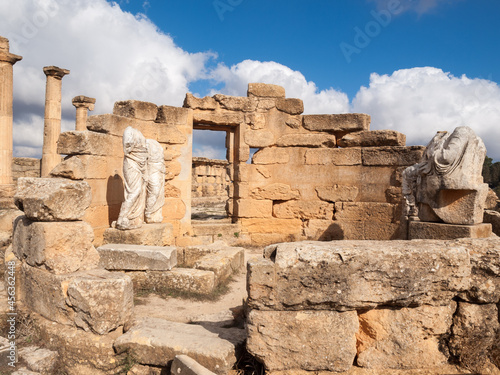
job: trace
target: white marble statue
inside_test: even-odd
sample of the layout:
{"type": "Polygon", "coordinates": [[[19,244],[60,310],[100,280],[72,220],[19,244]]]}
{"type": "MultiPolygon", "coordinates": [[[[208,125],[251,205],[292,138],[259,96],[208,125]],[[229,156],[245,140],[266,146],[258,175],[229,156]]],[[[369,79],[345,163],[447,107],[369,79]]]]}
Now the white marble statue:
{"type": "Polygon", "coordinates": [[[484,206],[488,190],[488,185],[483,183],[482,168],[486,154],[486,149],[483,142],[470,127],[463,126],[455,129],[453,133],[443,132],[438,132],[427,146],[426,150],[420,162],[406,169],[403,173],[403,195],[405,199],[407,215],[417,217],[422,221],[439,222],[454,224],[478,224],[482,222],[484,206]]]}
{"type": "Polygon", "coordinates": [[[146,192],[145,219],[146,223],[161,223],[163,219],[162,211],[165,201],[165,176],[166,170],[164,160],[164,151],[161,145],[157,141],[150,139],[146,140],[148,150],[146,192]]]}
{"type": "Polygon", "coordinates": [[[163,150],[160,144],[154,140],[147,139],[137,130],[129,126],[125,130],[123,136],[124,161],[123,163],[124,189],[124,198],[117,221],[112,225],[118,229],[125,230],[138,228],[142,226],[144,220],[148,223],[159,223],[163,220],[162,211],[165,200],[164,194],[165,170],[163,150]]]}

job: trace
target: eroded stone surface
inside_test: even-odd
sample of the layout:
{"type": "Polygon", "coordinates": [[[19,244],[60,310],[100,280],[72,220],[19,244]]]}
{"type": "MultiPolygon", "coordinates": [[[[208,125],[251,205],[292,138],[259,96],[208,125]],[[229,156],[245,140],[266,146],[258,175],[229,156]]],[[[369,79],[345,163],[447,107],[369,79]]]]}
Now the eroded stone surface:
{"type": "Polygon", "coordinates": [[[141,228],[125,231],[112,228],[108,228],[104,233],[104,244],[113,243],[117,243],[152,246],[170,246],[173,241],[172,232],[173,234],[173,228],[172,224],[166,223],[161,224],[144,224],[141,228]]]}
{"type": "Polygon", "coordinates": [[[369,127],[371,119],[369,115],[363,114],[350,113],[348,114],[322,115],[303,115],[303,127],[312,131],[324,131],[347,132],[352,132],[369,130],[369,127]]]}
{"type": "Polygon", "coordinates": [[[356,352],[356,343],[355,334],[358,329],[358,318],[355,311],[341,313],[333,311],[300,311],[296,312],[280,311],[265,311],[251,310],[247,320],[247,329],[248,335],[247,348],[259,361],[263,362],[267,371],[279,370],[300,369],[312,371],[324,370],[337,371],[346,371],[352,366],[356,352]]]}
{"type": "Polygon", "coordinates": [[[100,258],[99,265],[105,269],[110,270],[147,270],[166,271],[172,269],[177,264],[176,247],[147,246],[124,244],[107,244],[97,248],[100,258]]]}
{"type": "Polygon", "coordinates": [[[74,181],[58,178],[19,178],[18,182],[18,186],[15,197],[16,204],[25,214],[30,219],[34,221],[67,221],[80,220],[84,215],[91,202],[91,193],[89,184],[84,181],[74,181]]]}
{"type": "Polygon", "coordinates": [[[216,374],[207,369],[188,356],[184,355],[177,355],[174,359],[172,364],[171,371],[172,374],[185,375],[214,375],[216,374]]]}
{"type": "Polygon", "coordinates": [[[354,133],[350,133],[338,140],[338,145],[341,147],[367,147],[390,146],[405,146],[406,142],[406,136],[399,132],[392,130],[376,130],[372,131],[363,131],[354,133]]]}

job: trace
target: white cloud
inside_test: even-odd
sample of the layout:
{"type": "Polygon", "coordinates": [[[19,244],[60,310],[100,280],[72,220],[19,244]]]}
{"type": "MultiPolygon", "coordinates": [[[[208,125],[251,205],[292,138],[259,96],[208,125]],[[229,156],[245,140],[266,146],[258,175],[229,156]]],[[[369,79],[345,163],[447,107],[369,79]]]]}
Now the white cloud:
{"type": "Polygon", "coordinates": [[[21,155],[27,141],[33,149],[41,146],[42,138],[32,139],[43,132],[43,109],[45,93],[45,76],[42,70],[44,66],[54,65],[71,70],[71,74],[63,78],[63,92],[62,103],[63,117],[74,125],[75,109],[70,102],[75,95],[85,95],[97,98],[96,109],[90,114],[111,113],[115,101],[130,99],[150,101],[160,104],[181,105],[190,82],[205,77],[205,62],[215,56],[210,53],[188,53],[177,46],[169,35],[164,35],[147,17],[123,12],[116,3],[111,4],[103,0],[18,0],[0,2],[0,21],[2,35],[10,39],[12,52],[23,56],[23,60],[15,65],[14,90],[15,107],[31,108],[34,113],[23,113],[23,120],[15,113],[14,136],[15,155],[21,155]]]}
{"type": "Polygon", "coordinates": [[[216,148],[211,146],[205,145],[201,145],[198,147],[194,147],[193,150],[193,157],[203,157],[211,159],[215,159],[224,160],[226,159],[225,150],[226,149],[216,148]]]}
{"type": "Polygon", "coordinates": [[[279,85],[284,87],[286,91],[286,96],[290,98],[299,98],[304,101],[305,113],[344,113],[349,111],[349,99],[345,93],[337,91],[332,88],[320,91],[314,82],[308,82],[302,73],[295,71],[284,65],[274,62],[264,62],[249,60],[245,60],[229,68],[225,65],[221,64],[212,72],[211,78],[218,82],[224,83],[225,85],[221,92],[228,95],[246,96],[248,83],[257,83],[259,82],[279,85]]]}
{"type": "Polygon", "coordinates": [[[391,8],[398,8],[398,14],[407,11],[412,11],[420,15],[430,12],[436,8],[444,4],[450,4],[458,2],[460,0],[368,0],[376,3],[377,7],[379,10],[391,8]]]}
{"type": "Polygon", "coordinates": [[[437,130],[446,130],[451,131],[456,127],[464,125],[470,126],[484,141],[487,147],[489,156],[500,160],[500,150],[498,146],[500,139],[500,87],[496,83],[486,79],[471,79],[464,76],[456,77],[439,69],[430,67],[399,70],[390,75],[379,75],[375,73],[371,74],[369,87],[362,87],[352,102],[352,111],[368,113],[372,116],[372,129],[394,129],[406,134],[408,144],[427,144],[437,130]]]}

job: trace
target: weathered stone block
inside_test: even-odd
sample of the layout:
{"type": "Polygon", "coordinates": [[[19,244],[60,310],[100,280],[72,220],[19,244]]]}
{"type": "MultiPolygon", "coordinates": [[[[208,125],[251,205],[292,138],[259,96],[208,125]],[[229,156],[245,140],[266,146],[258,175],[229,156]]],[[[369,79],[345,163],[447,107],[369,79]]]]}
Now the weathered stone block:
{"type": "Polygon", "coordinates": [[[355,311],[341,313],[333,311],[301,311],[297,312],[277,311],[265,311],[251,310],[247,320],[247,348],[259,361],[263,362],[267,371],[302,369],[302,370],[317,371],[326,370],[338,372],[347,371],[352,367],[356,353],[356,342],[355,335],[359,327],[357,315],[355,311]]]}
{"type": "Polygon", "coordinates": [[[199,123],[211,125],[217,125],[236,126],[240,124],[244,123],[244,114],[241,112],[217,112],[209,111],[193,110],[193,120],[195,123],[199,123]]]}
{"type": "Polygon", "coordinates": [[[264,310],[300,310],[304,309],[319,310],[326,309],[339,311],[377,307],[382,305],[389,306],[445,305],[460,292],[469,288],[471,273],[469,251],[464,245],[453,242],[414,240],[416,241],[347,241],[327,243],[321,242],[304,242],[273,245],[265,249],[265,256],[274,260],[248,261],[248,272],[249,307],[264,310]]]}
{"type": "Polygon", "coordinates": [[[267,130],[247,130],[244,135],[244,140],[246,144],[250,147],[260,148],[261,147],[266,147],[270,146],[274,144],[274,134],[267,130]]]}
{"type": "Polygon", "coordinates": [[[157,117],[158,109],[157,105],[153,103],[134,100],[128,100],[126,101],[121,101],[115,102],[113,110],[113,114],[115,115],[149,121],[154,121],[157,117]]]}
{"type": "Polygon", "coordinates": [[[357,365],[366,368],[416,369],[430,368],[446,364],[448,359],[446,355],[440,351],[440,343],[441,337],[449,332],[457,303],[453,302],[447,306],[421,306],[413,308],[404,308],[396,310],[388,309],[377,309],[359,314],[360,329],[357,334],[358,350],[357,365]]]}
{"type": "Polygon", "coordinates": [[[391,223],[394,219],[394,205],[387,203],[357,202],[340,202],[335,204],[335,220],[358,221],[374,221],[387,223],[391,223]]]}
{"type": "Polygon", "coordinates": [[[484,223],[488,223],[492,225],[492,231],[498,236],[500,233],[500,212],[488,210],[487,209],[484,213],[484,217],[483,219],[484,223]]]}
{"type": "Polygon", "coordinates": [[[100,257],[99,265],[103,268],[109,270],[170,270],[177,264],[176,247],[171,247],[149,246],[124,244],[109,244],[101,246],[97,250],[100,257]]]}
{"type": "Polygon", "coordinates": [[[356,186],[336,185],[332,187],[317,187],[316,190],[319,199],[330,202],[351,202],[355,201],[357,196],[358,196],[359,190],[356,186]]]}
{"type": "Polygon", "coordinates": [[[18,352],[19,357],[24,361],[31,370],[36,371],[40,373],[52,373],[54,369],[58,356],[58,352],[49,350],[50,349],[39,348],[35,346],[21,348],[18,352]]]}
{"type": "Polygon", "coordinates": [[[409,146],[405,147],[399,146],[394,146],[392,147],[371,147],[362,149],[362,157],[363,165],[370,166],[410,166],[419,162],[425,150],[425,146],[409,146]]]}
{"type": "Polygon", "coordinates": [[[294,99],[290,98],[290,99],[281,98],[276,101],[276,108],[281,111],[287,113],[291,115],[299,115],[303,113],[304,111],[304,105],[302,100],[300,99],[294,99]]]}
{"type": "Polygon", "coordinates": [[[98,133],[102,133],[115,136],[120,137],[120,142],[125,129],[129,126],[131,126],[138,130],[147,138],[156,139],[158,124],[154,123],[155,122],[141,120],[110,114],[104,114],[102,115],[97,115],[89,116],[86,124],[89,131],[98,133]]]}
{"type": "Polygon", "coordinates": [[[243,199],[242,199],[238,199],[235,203],[235,212],[238,217],[245,218],[268,218],[272,217],[273,211],[273,202],[270,200],[243,199]]]}
{"type": "Polygon", "coordinates": [[[244,97],[240,97],[228,96],[220,94],[213,95],[215,100],[220,103],[221,107],[227,110],[235,111],[252,112],[256,110],[258,102],[255,98],[244,97]]]}
{"type": "Polygon", "coordinates": [[[249,98],[253,96],[257,97],[270,98],[285,98],[285,90],[283,87],[276,85],[261,83],[249,83],[247,94],[249,98]]]}
{"type": "Polygon", "coordinates": [[[153,290],[170,289],[201,294],[211,294],[216,286],[215,281],[215,272],[190,268],[174,268],[169,271],[127,272],[127,275],[130,276],[134,284],[134,288],[138,290],[142,289],[149,290],[153,290]]]}
{"type": "Polygon", "coordinates": [[[334,149],[328,148],[330,149],[307,150],[305,156],[305,165],[328,165],[330,164],[340,166],[346,166],[361,165],[361,148],[352,148],[344,149],[332,148],[334,149]]]}
{"type": "Polygon", "coordinates": [[[190,114],[191,111],[189,109],[163,105],[158,107],[158,111],[157,116],[155,122],[159,123],[163,123],[171,125],[189,126],[191,121],[190,114]]]}
{"type": "Polygon", "coordinates": [[[198,325],[177,323],[155,318],[147,318],[142,320],[115,341],[114,346],[118,353],[128,352],[138,363],[160,366],[165,366],[179,354],[187,355],[203,366],[219,375],[226,375],[236,361],[234,345],[228,341],[220,338],[217,333],[213,333],[198,325]]]}
{"type": "Polygon", "coordinates": [[[406,142],[406,135],[394,130],[375,130],[373,131],[363,131],[354,133],[350,133],[338,140],[338,145],[341,147],[367,147],[390,146],[405,146],[406,142]]]}
{"type": "Polygon", "coordinates": [[[300,233],[302,225],[302,220],[298,219],[280,219],[276,218],[264,219],[252,219],[242,219],[241,223],[242,229],[250,233],[263,233],[286,234],[291,234],[300,233]]]}
{"type": "Polygon", "coordinates": [[[119,156],[123,155],[123,148],[121,138],[113,135],[100,133],[89,131],[68,131],[60,134],[57,145],[57,153],[65,155],[80,155],[84,154],[99,155],[106,155],[119,156]]]}
{"type": "Polygon", "coordinates": [[[262,187],[258,187],[252,190],[249,198],[258,199],[263,199],[284,201],[291,200],[295,200],[300,198],[300,193],[298,189],[293,189],[288,185],[280,183],[275,183],[262,187]]]}
{"type": "Polygon", "coordinates": [[[194,109],[209,110],[214,110],[217,108],[217,104],[216,100],[212,97],[207,96],[203,98],[197,98],[192,95],[193,94],[187,93],[184,102],[183,107],[188,108],[194,109]]]}
{"type": "Polygon", "coordinates": [[[106,334],[125,324],[130,319],[134,305],[133,298],[133,285],[131,279],[124,274],[108,272],[104,270],[92,270],[71,279],[67,285],[67,302],[72,307],[75,312],[74,319],[76,325],[86,331],[91,331],[101,335],[106,334]]]}
{"type": "Polygon", "coordinates": [[[92,244],[94,238],[94,234],[92,228],[88,223],[82,222],[62,222],[58,223],[38,222],[32,222],[24,216],[17,218],[13,239],[13,251],[19,260],[25,260],[30,266],[37,267],[41,267],[55,274],[61,274],[72,273],[80,270],[84,270],[96,268],[99,262],[99,255],[92,244]]]}
{"type": "Polygon", "coordinates": [[[172,374],[185,375],[214,375],[216,374],[202,366],[197,362],[188,356],[184,355],[177,355],[174,359],[172,364],[171,371],[172,374]]]}
{"type": "Polygon", "coordinates": [[[273,216],[277,218],[290,219],[294,218],[307,219],[333,219],[334,205],[323,201],[307,201],[301,200],[299,201],[291,201],[276,203],[273,206],[273,216]]]}
{"type": "Polygon", "coordinates": [[[457,312],[453,319],[452,334],[449,345],[451,353],[456,357],[461,365],[473,371],[481,374],[496,373],[499,369],[492,365],[490,361],[492,360],[498,363],[498,357],[493,358],[493,347],[498,345],[499,332],[500,328],[498,313],[498,308],[496,304],[477,305],[463,302],[459,302],[457,312]],[[488,367],[495,368],[488,371],[488,367]]]}
{"type": "Polygon", "coordinates": [[[410,240],[413,239],[425,239],[448,240],[463,238],[486,238],[490,237],[492,232],[491,228],[491,224],[461,225],[415,221],[408,222],[409,228],[408,236],[410,240]]]}
{"type": "Polygon", "coordinates": [[[241,270],[244,264],[244,255],[245,253],[243,248],[226,248],[215,253],[206,255],[194,264],[194,268],[201,270],[210,271],[214,272],[215,276],[215,284],[217,285],[227,280],[232,274],[241,270]]]}
{"type": "Polygon", "coordinates": [[[279,148],[266,148],[261,150],[260,150],[255,153],[252,158],[252,163],[255,164],[287,164],[290,158],[287,149],[279,148]]]}
{"type": "Polygon", "coordinates": [[[75,180],[83,180],[85,177],[85,167],[82,161],[77,155],[70,157],[57,165],[50,173],[50,176],[53,177],[67,178],[75,180]]]}
{"type": "Polygon", "coordinates": [[[322,115],[303,115],[303,127],[312,131],[322,131],[345,132],[368,131],[371,119],[369,115],[363,114],[350,113],[346,114],[322,115]]]}
{"type": "Polygon", "coordinates": [[[282,136],[276,141],[276,145],[280,147],[335,147],[336,143],[336,139],[334,135],[328,134],[287,134],[282,136]]]}
{"type": "Polygon", "coordinates": [[[104,244],[114,243],[151,246],[170,246],[173,241],[173,225],[168,223],[163,223],[161,224],[143,224],[141,228],[129,230],[121,230],[113,228],[108,228],[104,234],[104,244]]]}
{"type": "Polygon", "coordinates": [[[25,214],[30,219],[34,221],[67,221],[80,220],[84,215],[91,202],[91,194],[90,187],[86,181],[73,181],[65,179],[53,178],[19,178],[17,190],[15,197],[16,204],[25,214]]]}
{"type": "Polygon", "coordinates": [[[158,127],[158,142],[170,144],[185,144],[187,141],[187,137],[174,125],[163,125],[158,127]]]}

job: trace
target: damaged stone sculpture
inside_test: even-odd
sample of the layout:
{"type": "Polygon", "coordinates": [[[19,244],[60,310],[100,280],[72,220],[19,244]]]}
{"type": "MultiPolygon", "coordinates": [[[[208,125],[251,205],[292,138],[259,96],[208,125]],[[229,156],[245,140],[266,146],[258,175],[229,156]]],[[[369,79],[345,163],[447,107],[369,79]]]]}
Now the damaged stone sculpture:
{"type": "Polygon", "coordinates": [[[407,216],[419,219],[426,222],[442,222],[450,224],[461,224],[466,225],[482,223],[484,206],[488,190],[488,185],[484,183],[481,173],[486,151],[483,141],[469,127],[463,126],[455,129],[453,133],[443,132],[438,132],[427,146],[420,162],[406,169],[403,173],[403,195],[405,199],[407,216]]]}
{"type": "Polygon", "coordinates": [[[123,136],[123,143],[124,155],[123,170],[125,190],[124,193],[125,199],[121,207],[119,216],[117,221],[111,225],[121,230],[128,230],[141,227],[144,221],[144,216],[147,223],[157,223],[163,221],[162,208],[165,202],[164,193],[165,168],[163,156],[163,150],[160,144],[154,140],[146,139],[141,132],[129,126],[125,130],[123,136]]]}

